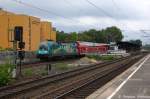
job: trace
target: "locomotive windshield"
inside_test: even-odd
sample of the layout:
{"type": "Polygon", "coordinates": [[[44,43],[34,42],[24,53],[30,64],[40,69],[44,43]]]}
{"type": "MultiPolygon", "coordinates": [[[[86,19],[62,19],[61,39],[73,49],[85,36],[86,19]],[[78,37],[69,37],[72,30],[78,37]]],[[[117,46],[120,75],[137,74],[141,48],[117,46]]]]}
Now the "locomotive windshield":
{"type": "Polygon", "coordinates": [[[47,42],[42,42],[39,46],[39,50],[48,50],[48,47],[47,42]]]}
{"type": "Polygon", "coordinates": [[[45,45],[40,45],[39,49],[42,50],[48,50],[48,47],[45,45]]]}

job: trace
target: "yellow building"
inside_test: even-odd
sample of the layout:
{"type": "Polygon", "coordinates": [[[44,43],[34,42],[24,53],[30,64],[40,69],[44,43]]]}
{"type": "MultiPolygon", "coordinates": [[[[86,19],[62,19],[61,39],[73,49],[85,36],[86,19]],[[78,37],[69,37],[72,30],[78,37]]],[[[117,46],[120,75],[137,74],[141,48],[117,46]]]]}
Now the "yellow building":
{"type": "Polygon", "coordinates": [[[1,8],[0,11],[0,15],[10,15],[14,14],[14,13],[2,10],[1,8]]]}
{"type": "Polygon", "coordinates": [[[40,18],[35,17],[31,16],[16,14],[15,14],[1,10],[0,11],[0,38],[1,36],[0,43],[0,47],[5,48],[13,48],[13,43],[10,41],[13,41],[14,32],[14,28],[17,26],[22,26],[23,28],[23,40],[25,43],[25,50],[28,51],[33,51],[37,50],[38,46],[41,41],[50,40],[56,41],[56,35],[55,31],[52,30],[52,23],[50,22],[45,21],[43,22],[40,21],[40,18]]]}
{"type": "Polygon", "coordinates": [[[41,22],[41,41],[49,40],[56,41],[56,30],[55,32],[52,28],[52,23],[50,22],[45,21],[41,22]]]}
{"type": "Polygon", "coordinates": [[[0,47],[4,48],[8,48],[12,47],[11,44],[12,46],[10,37],[12,33],[9,32],[14,32],[10,30],[9,27],[9,17],[10,15],[14,15],[16,14],[6,11],[5,11],[1,9],[0,10],[0,38],[1,36],[0,41],[0,47]]]}
{"type": "Polygon", "coordinates": [[[51,39],[52,41],[56,41],[56,31],[52,30],[51,35],[51,39]]]}
{"type": "Polygon", "coordinates": [[[29,50],[37,50],[39,45],[41,41],[40,42],[41,36],[41,23],[39,18],[34,17],[30,16],[29,23],[30,30],[29,31],[29,50]]]}
{"type": "MultiPolygon", "coordinates": [[[[9,34],[13,35],[13,32],[16,26],[22,26],[23,28],[23,40],[25,43],[25,50],[29,50],[29,45],[30,47],[29,42],[29,29],[30,31],[29,22],[29,16],[23,15],[10,15],[9,18],[9,30],[10,30],[9,34]]],[[[14,37],[12,35],[11,39],[13,40],[14,37]]]]}
{"type": "Polygon", "coordinates": [[[52,25],[50,22],[43,21],[42,23],[41,21],[41,41],[50,40],[51,37],[52,25]]]}
{"type": "Polygon", "coordinates": [[[8,24],[9,26],[8,21],[8,16],[2,15],[0,15],[0,47],[5,48],[6,48],[10,47],[9,38],[9,33],[8,26],[9,28],[8,24]]]}

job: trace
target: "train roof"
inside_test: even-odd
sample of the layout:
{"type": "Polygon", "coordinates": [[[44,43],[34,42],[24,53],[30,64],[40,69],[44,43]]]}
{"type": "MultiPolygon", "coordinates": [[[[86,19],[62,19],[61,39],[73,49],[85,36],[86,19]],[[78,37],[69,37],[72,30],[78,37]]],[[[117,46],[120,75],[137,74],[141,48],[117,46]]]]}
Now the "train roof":
{"type": "Polygon", "coordinates": [[[122,42],[124,41],[120,42],[117,42],[117,45],[121,45],[128,46],[140,46],[140,45],[129,42],[126,41],[122,42]]]}

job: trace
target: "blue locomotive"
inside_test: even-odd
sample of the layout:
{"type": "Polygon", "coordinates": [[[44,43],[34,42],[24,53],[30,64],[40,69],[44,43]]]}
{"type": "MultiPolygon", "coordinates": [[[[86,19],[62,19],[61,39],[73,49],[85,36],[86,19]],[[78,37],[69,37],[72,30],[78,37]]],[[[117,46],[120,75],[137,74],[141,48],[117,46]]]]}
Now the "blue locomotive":
{"type": "Polygon", "coordinates": [[[42,41],[39,47],[39,48],[36,53],[37,57],[37,58],[44,59],[49,59],[55,57],[59,57],[70,56],[74,56],[78,55],[77,44],[75,43],[62,43],[51,41],[44,41],[43,43],[42,41]]]}

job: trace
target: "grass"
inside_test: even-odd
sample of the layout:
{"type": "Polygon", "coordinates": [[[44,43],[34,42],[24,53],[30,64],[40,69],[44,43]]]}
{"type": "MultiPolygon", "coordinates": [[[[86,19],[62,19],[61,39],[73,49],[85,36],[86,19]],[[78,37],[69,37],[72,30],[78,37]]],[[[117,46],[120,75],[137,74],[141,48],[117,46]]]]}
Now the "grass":
{"type": "Polygon", "coordinates": [[[111,55],[100,56],[98,55],[88,55],[87,57],[92,59],[105,61],[110,61],[116,59],[118,57],[111,55]]]}
{"type": "Polygon", "coordinates": [[[27,77],[38,75],[45,76],[43,75],[47,75],[47,70],[44,68],[39,68],[41,69],[37,68],[38,69],[32,68],[27,68],[23,70],[23,75],[27,77]]]}
{"type": "Polygon", "coordinates": [[[69,69],[68,65],[64,63],[57,63],[56,65],[55,63],[55,68],[59,70],[65,70],[69,69]]]}
{"type": "Polygon", "coordinates": [[[47,75],[48,74],[47,70],[43,69],[39,71],[39,74],[43,76],[47,75]]]}
{"type": "Polygon", "coordinates": [[[32,76],[33,75],[33,71],[32,68],[28,68],[23,71],[25,73],[22,73],[26,76],[32,76]]]}

